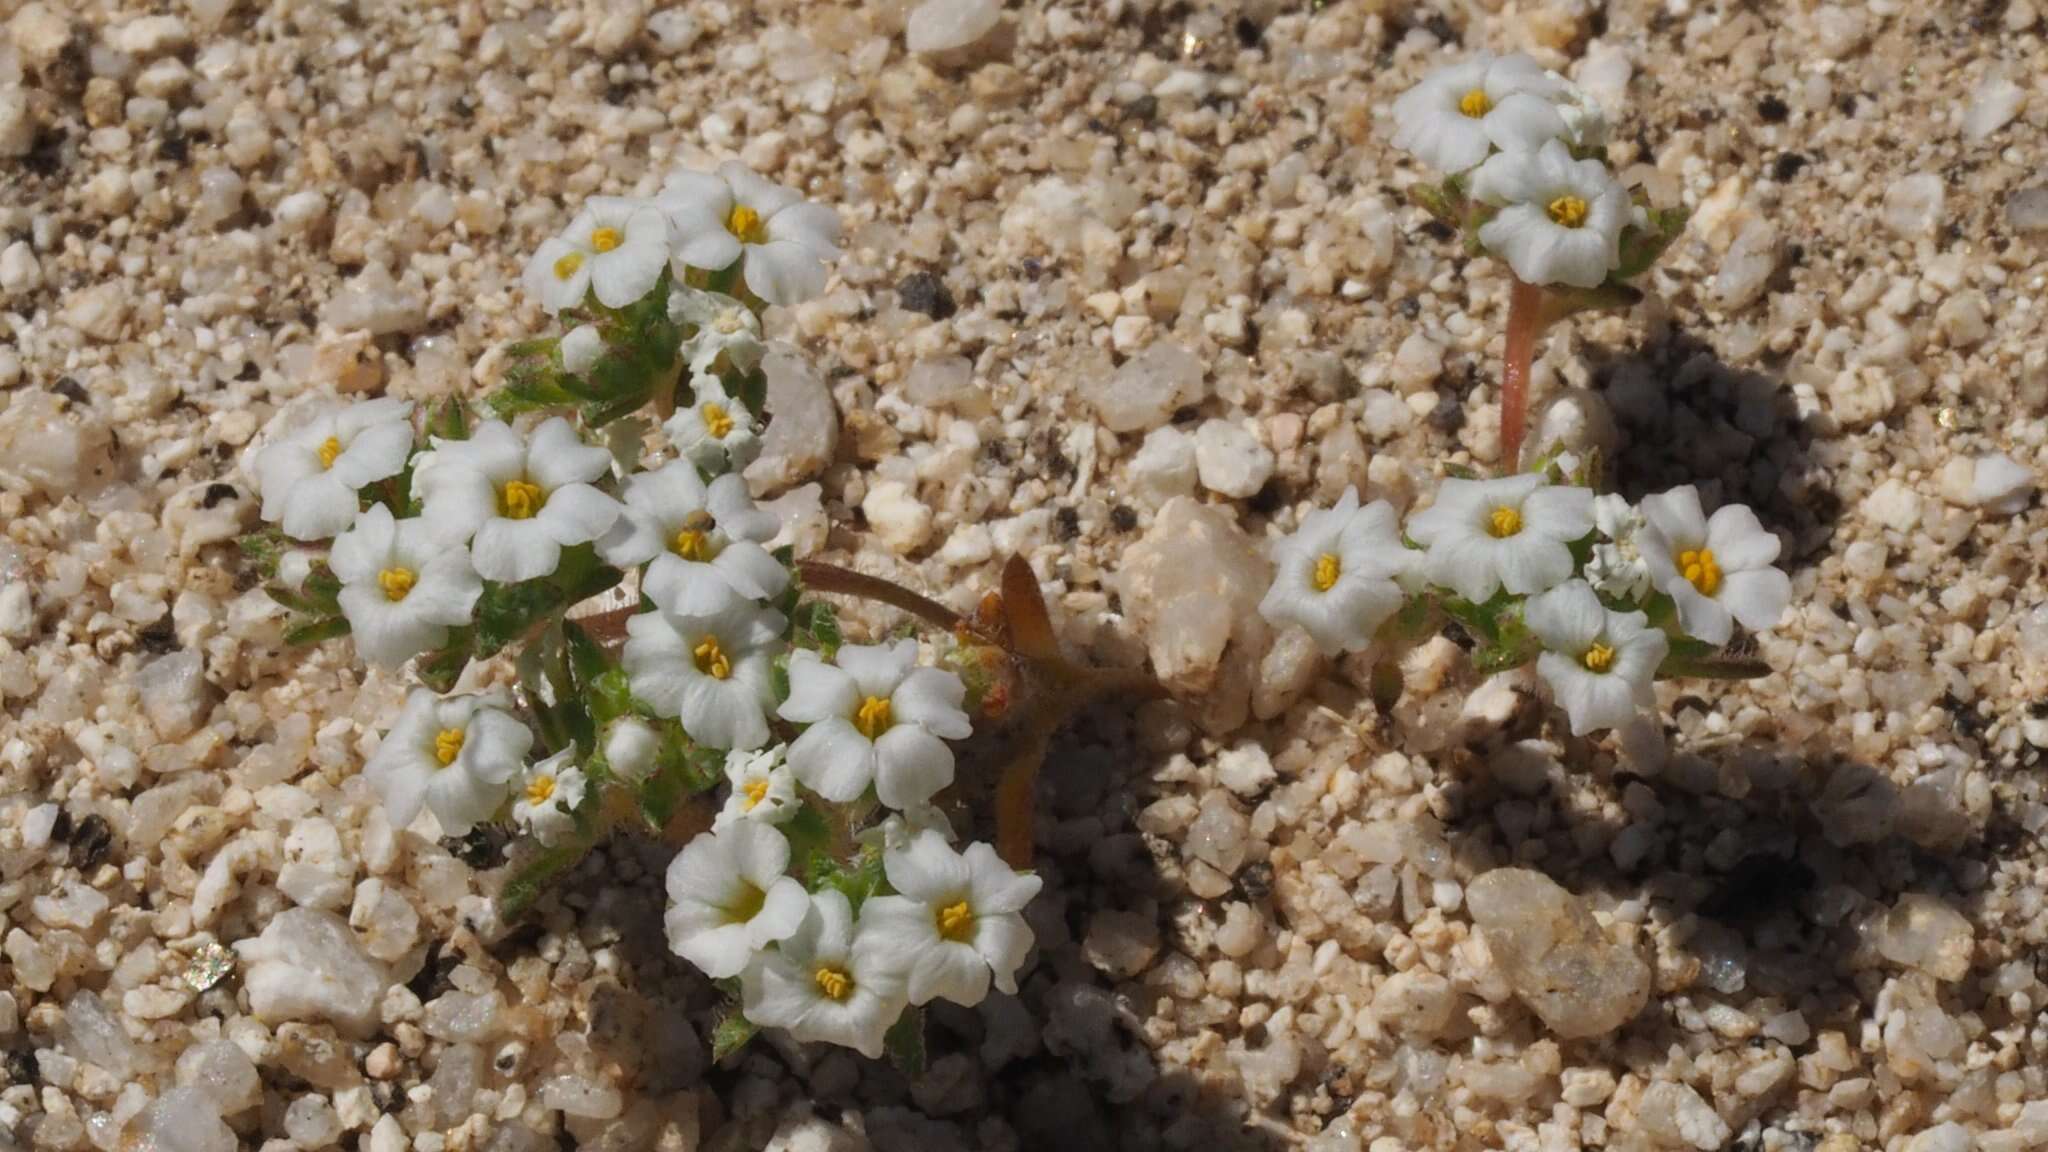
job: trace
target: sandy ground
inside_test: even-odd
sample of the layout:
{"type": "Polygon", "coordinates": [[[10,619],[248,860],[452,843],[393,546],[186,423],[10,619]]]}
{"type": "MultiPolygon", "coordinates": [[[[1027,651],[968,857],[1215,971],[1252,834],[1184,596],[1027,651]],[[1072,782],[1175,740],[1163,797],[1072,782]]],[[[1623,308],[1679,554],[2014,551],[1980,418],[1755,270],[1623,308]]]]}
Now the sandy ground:
{"type": "MultiPolygon", "coordinates": [[[[207,1124],[151,1103],[190,1084],[248,1148],[1095,1149],[1725,1148],[2014,1152],[2048,1144],[2048,900],[2038,699],[2048,683],[2043,514],[2029,492],[2045,455],[2048,72],[2035,0],[1840,3],[1610,0],[1021,3],[963,49],[909,54],[905,4],[712,0],[675,7],[195,1],[156,7],[0,3],[0,813],[0,1146],[206,1148],[207,1124]],[[479,395],[498,378],[502,343],[542,328],[515,282],[523,258],[591,193],[651,193],[670,166],[734,156],[841,209],[852,242],[827,297],[770,319],[795,352],[785,394],[838,414],[823,457],[785,458],[758,487],[831,514],[821,553],[971,606],[1012,550],[1038,570],[1073,649],[1103,663],[1155,662],[1182,702],[1099,709],[1056,745],[1041,792],[1039,950],[1020,995],[933,1016],[930,1069],[915,1080],[845,1053],[761,1043],[720,1067],[707,1058],[717,998],[659,939],[661,844],[628,841],[596,854],[526,922],[497,919],[498,845],[389,829],[356,773],[404,683],[353,669],[344,645],[292,652],[231,542],[256,521],[245,457],[274,413],[320,395],[479,395]],[[1494,463],[1504,269],[1437,236],[1404,197],[1419,173],[1387,146],[1386,104],[1432,64],[1474,47],[1532,50],[1611,105],[1617,170],[1696,214],[1632,313],[1573,321],[1548,342],[1537,385],[1613,415],[1613,479],[1631,495],[1682,482],[1754,506],[1785,542],[1796,607],[1757,648],[1776,674],[1741,686],[1667,686],[1662,730],[1577,741],[1508,684],[1478,692],[1448,641],[1411,659],[1404,703],[1380,716],[1356,666],[1324,667],[1255,620],[1261,544],[1352,484],[1406,506],[1448,465],[1494,463]],[[258,1022],[234,951],[291,907],[326,908],[372,979],[363,1010],[258,1022]],[[1474,931],[1473,881],[1510,864],[1550,877],[1528,902],[1570,938],[1534,977],[1474,931]],[[1622,1020],[1562,1028],[1531,1010],[1532,978],[1647,1002],[1622,1020]]],[[[917,19],[971,23],[979,2],[917,19]]]]}

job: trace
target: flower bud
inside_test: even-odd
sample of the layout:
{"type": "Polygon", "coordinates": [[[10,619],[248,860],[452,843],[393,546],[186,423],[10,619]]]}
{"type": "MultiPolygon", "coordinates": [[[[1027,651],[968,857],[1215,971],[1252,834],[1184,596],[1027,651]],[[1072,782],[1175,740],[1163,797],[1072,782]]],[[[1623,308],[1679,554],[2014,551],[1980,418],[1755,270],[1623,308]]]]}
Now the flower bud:
{"type": "Polygon", "coordinates": [[[603,751],[608,765],[616,776],[627,781],[636,782],[646,778],[655,763],[660,743],[660,736],[650,725],[636,718],[626,717],[614,723],[606,735],[603,751]]]}

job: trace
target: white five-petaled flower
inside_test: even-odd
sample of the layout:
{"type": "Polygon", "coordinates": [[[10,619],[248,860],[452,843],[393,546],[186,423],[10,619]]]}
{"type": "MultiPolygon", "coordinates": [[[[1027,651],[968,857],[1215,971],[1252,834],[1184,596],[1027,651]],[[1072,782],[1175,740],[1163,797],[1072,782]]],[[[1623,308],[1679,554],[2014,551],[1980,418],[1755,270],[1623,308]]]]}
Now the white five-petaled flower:
{"type": "Polygon", "coordinates": [[[1669,648],[1665,633],[1647,626],[1645,613],[1609,611],[1583,580],[1571,580],[1529,600],[1524,609],[1525,624],[1546,646],[1537,661],[1537,671],[1567,715],[1575,735],[1624,725],[1642,710],[1655,707],[1654,678],[1669,648]]]}
{"type": "Polygon", "coordinates": [[[562,547],[595,541],[611,528],[621,509],[617,501],[591,484],[608,470],[612,457],[606,449],[582,443],[566,420],[556,416],[543,422],[526,441],[500,420],[480,422],[469,440],[434,439],[430,466],[415,469],[415,489],[423,496],[423,518],[455,539],[471,539],[472,560],[477,572],[487,580],[517,582],[546,576],[556,571],[562,547]]]}
{"type": "Polygon", "coordinates": [[[439,696],[424,687],[412,690],[399,716],[365,766],[364,774],[382,799],[393,827],[408,827],[423,807],[432,812],[446,834],[463,835],[475,824],[490,819],[507,797],[513,777],[520,772],[534,739],[530,729],[504,710],[504,699],[495,695],[439,696]]]}
{"type": "Polygon", "coordinates": [[[770,609],[745,606],[711,617],[680,617],[663,610],[635,615],[628,622],[622,660],[633,695],[648,703],[658,715],[679,718],[686,733],[699,744],[712,748],[749,750],[761,747],[769,737],[767,711],[774,704],[773,659],[780,649],[785,617],[770,609]]]}
{"type": "Polygon", "coordinates": [[[1629,194],[1598,160],[1574,160],[1564,141],[1552,139],[1533,152],[1500,152],[1486,161],[1472,177],[1472,197],[1499,209],[1479,230],[1479,240],[1489,250],[1507,261],[1520,281],[1536,285],[1562,284],[1582,288],[1597,288],[1620,263],[1620,236],[1633,217],[1629,194]]]}
{"type": "Polygon", "coordinates": [[[736,161],[726,161],[713,172],[681,170],[670,176],[657,202],[669,218],[674,241],[674,257],[677,264],[716,272],[742,259],[741,273],[746,287],[768,304],[790,306],[821,294],[827,279],[825,262],[839,256],[840,223],[836,213],[827,207],[803,201],[799,192],[760,177],[736,161]]]}
{"type": "Polygon", "coordinates": [[[1703,513],[1696,487],[1689,485],[1643,499],[1641,508],[1649,526],[1638,543],[1656,586],[1675,600],[1680,624],[1688,635],[1715,646],[1729,641],[1736,620],[1752,631],[1765,631],[1777,623],[1790,601],[1790,578],[1772,565],[1782,547],[1778,538],[1764,529],[1752,510],[1742,505],[1725,505],[1708,518],[1703,513]]]}
{"type": "Polygon", "coordinates": [[[446,642],[451,627],[467,624],[483,587],[471,564],[468,548],[438,536],[422,517],[395,521],[389,509],[379,503],[364,513],[350,529],[335,539],[328,560],[341,586],[338,599],[358,652],[367,662],[392,667],[446,642]]]}
{"type": "Polygon", "coordinates": [[[1549,486],[1540,475],[1525,474],[1490,480],[1446,479],[1433,505],[1409,519],[1408,536],[1427,547],[1423,568],[1430,581],[1450,588],[1472,603],[1485,602],[1504,586],[1511,594],[1526,595],[1547,590],[1571,576],[1575,565],[1568,545],[1592,531],[1592,492],[1586,488],[1549,486]]]}
{"type": "Polygon", "coordinates": [[[716,980],[741,974],[760,950],[795,933],[809,910],[810,900],[800,882],[786,875],[791,850],[783,834],[762,822],[745,821],[694,838],[672,861],[665,876],[670,905],[664,919],[670,949],[716,980]]]}
{"type": "Polygon", "coordinates": [[[802,925],[773,951],[760,955],[742,975],[743,1015],[755,1025],[784,1028],[795,1041],[831,1043],[854,1049],[873,1059],[882,1056],[886,1034],[904,1009],[904,978],[880,955],[869,919],[856,920],[847,896],[832,888],[815,893],[802,925]]]}
{"type": "Polygon", "coordinates": [[[744,403],[728,394],[717,376],[701,372],[692,377],[692,404],[673,413],[663,426],[669,440],[679,454],[710,474],[743,470],[759,453],[759,431],[755,416],[744,403]]]}
{"type": "Polygon", "coordinates": [[[797,814],[800,804],[796,792],[796,780],[784,760],[785,749],[777,746],[759,751],[733,751],[726,754],[725,773],[731,789],[728,799],[713,823],[714,831],[741,820],[753,820],[778,826],[797,814]]]}
{"type": "Polygon", "coordinates": [[[1557,104],[1571,92],[1570,86],[1522,53],[1497,58],[1483,52],[1473,58],[1435,70],[1394,102],[1395,145],[1412,153],[1424,163],[1450,176],[1464,172],[1484,162],[1494,150],[1530,151],[1570,130],[1557,104]]]}
{"type": "Polygon", "coordinates": [[[625,569],[648,563],[642,589],[658,606],[682,616],[712,616],[779,595],[788,584],[789,571],[760,545],[779,530],[775,515],[757,508],[741,476],[722,474],[706,486],[694,464],[679,460],[629,478],[623,492],[624,512],[597,547],[606,562],[625,569]]]}
{"type": "Polygon", "coordinates": [[[1605,542],[1595,544],[1585,568],[1586,579],[1598,593],[1615,599],[1639,601],[1651,590],[1650,571],[1640,552],[1638,538],[1646,522],[1640,511],[1618,494],[1604,494],[1595,498],[1592,507],[1596,528],[1605,542]]]}
{"type": "Polygon", "coordinates": [[[591,197],[563,234],[544,242],[529,261],[524,274],[524,285],[549,315],[583,304],[586,294],[593,291],[603,306],[622,309],[645,295],[658,280],[669,259],[669,226],[663,212],[648,202],[616,197],[591,197]]]}
{"type": "Polygon", "coordinates": [[[862,919],[877,936],[877,949],[896,970],[907,975],[909,1001],[921,1005],[940,997],[969,1007],[986,997],[991,980],[1004,993],[1016,992],[1015,975],[1032,946],[1033,934],[1020,913],[1043,885],[1038,876],[1016,874],[987,843],[972,843],[963,854],[954,851],[937,831],[925,831],[902,850],[884,853],[884,871],[896,895],[873,897],[863,906],[862,919]]]}
{"type": "Polygon", "coordinates": [[[346,530],[358,515],[360,488],[400,474],[412,449],[414,434],[410,421],[411,402],[391,398],[380,398],[327,411],[291,434],[262,448],[254,458],[253,467],[262,497],[261,517],[278,524],[286,535],[299,540],[328,539],[346,530]]]}
{"type": "Polygon", "coordinates": [[[1396,512],[1382,500],[1360,507],[1356,489],[1348,487],[1334,508],[1309,513],[1295,533],[1274,545],[1275,579],[1258,610],[1270,621],[1297,623],[1309,632],[1325,656],[1369,646],[1380,626],[1400,609],[1406,596],[1395,580],[1415,567],[1420,556],[1402,545],[1396,512]]]}
{"type": "Polygon", "coordinates": [[[734,368],[744,373],[752,372],[759,364],[764,351],[759,318],[742,302],[728,295],[678,285],[671,290],[668,305],[668,318],[674,323],[691,327],[694,331],[682,344],[682,354],[695,375],[709,374],[716,360],[722,353],[734,368]]]}
{"type": "Polygon", "coordinates": [[[898,810],[925,803],[954,780],[954,756],[945,739],[965,739],[972,731],[961,705],[966,689],[955,673],[917,665],[918,644],[910,639],[892,645],[843,645],[830,665],[808,650],[794,652],[789,663],[789,696],[778,712],[785,719],[809,725],[789,749],[789,762],[799,781],[831,802],[847,802],[860,796],[872,782],[883,805],[898,810]]]}
{"type": "Polygon", "coordinates": [[[513,809],[513,817],[516,823],[529,831],[544,845],[552,845],[576,827],[573,812],[583,801],[586,785],[585,775],[575,764],[576,750],[570,747],[528,768],[520,782],[513,809]]]}

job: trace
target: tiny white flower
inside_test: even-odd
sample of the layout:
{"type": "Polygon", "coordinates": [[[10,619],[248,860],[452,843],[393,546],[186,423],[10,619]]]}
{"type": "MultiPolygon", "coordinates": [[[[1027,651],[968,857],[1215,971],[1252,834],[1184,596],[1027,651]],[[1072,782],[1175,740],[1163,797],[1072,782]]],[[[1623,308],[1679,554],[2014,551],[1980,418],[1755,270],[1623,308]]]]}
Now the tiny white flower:
{"type": "Polygon", "coordinates": [[[286,535],[299,540],[327,539],[337,535],[353,524],[360,506],[360,489],[401,473],[414,443],[410,401],[380,398],[327,411],[291,434],[262,448],[252,462],[262,497],[261,519],[278,524],[286,535]]]}
{"type": "Polygon", "coordinates": [[[741,373],[751,373],[758,365],[764,352],[759,317],[742,302],[727,295],[678,285],[671,290],[668,306],[668,316],[671,322],[693,328],[693,334],[681,345],[685,360],[696,375],[708,374],[721,353],[741,373]]]}
{"type": "Polygon", "coordinates": [[[559,340],[559,349],[564,369],[571,373],[580,375],[587,372],[596,365],[606,349],[606,342],[594,324],[583,324],[569,331],[559,340]]]}
{"type": "Polygon", "coordinates": [[[632,616],[621,660],[634,695],[649,704],[658,715],[679,718],[687,734],[699,744],[716,749],[752,749],[762,747],[770,735],[766,711],[774,705],[773,659],[781,649],[785,618],[771,609],[744,607],[712,617],[679,617],[662,610],[632,616]]]}
{"type": "Polygon", "coordinates": [[[617,197],[592,197],[562,235],[544,242],[526,265],[524,285],[550,315],[582,304],[588,292],[594,291],[601,304],[614,309],[631,304],[652,289],[669,261],[668,223],[660,209],[647,202],[617,197]]]}
{"type": "Polygon", "coordinates": [[[694,464],[679,460],[629,478],[623,491],[624,513],[597,546],[605,561],[621,568],[649,565],[641,588],[658,606],[682,616],[710,616],[733,610],[749,602],[771,600],[787,587],[790,572],[761,545],[775,536],[779,526],[773,514],[757,508],[741,476],[726,473],[706,485],[694,464]]]}
{"type": "Polygon", "coordinates": [[[1586,578],[1593,588],[1605,597],[1639,602],[1651,589],[1650,571],[1639,550],[1638,537],[1646,522],[1640,511],[1619,495],[1604,494],[1594,498],[1593,510],[1596,529],[1607,542],[1595,544],[1585,569],[1586,578]]]}
{"type": "Polygon", "coordinates": [[[963,854],[954,851],[937,831],[925,831],[901,851],[884,853],[884,870],[895,895],[875,897],[863,904],[863,925],[876,934],[876,948],[892,967],[907,976],[910,1002],[921,1005],[939,997],[972,1007],[984,999],[991,981],[1004,993],[1016,992],[1015,975],[1030,950],[1034,935],[1020,913],[1043,885],[1038,876],[1016,874],[987,843],[972,843],[963,854]]]}
{"type": "Polygon", "coordinates": [[[1557,87],[1552,98],[1563,125],[1562,138],[1576,151],[1588,151],[1603,148],[1608,142],[1611,126],[1606,110],[1588,94],[1553,70],[1545,75],[1557,87]]]}
{"type": "Polygon", "coordinates": [[[606,449],[583,443],[566,420],[554,416],[538,426],[528,441],[499,420],[481,422],[468,440],[434,439],[430,467],[415,470],[415,490],[423,496],[423,518],[456,540],[472,538],[472,559],[477,572],[487,580],[518,583],[554,573],[563,547],[595,541],[609,530],[621,511],[617,501],[591,484],[608,471],[612,457],[606,449]]]}
{"type": "Polygon", "coordinates": [[[670,905],[664,920],[670,949],[716,980],[741,974],[760,950],[797,932],[810,908],[810,900],[800,882],[786,875],[790,853],[788,842],[773,826],[746,820],[720,830],[697,836],[672,860],[665,878],[670,905]]]}
{"type": "Polygon", "coordinates": [[[1472,177],[1472,197],[1500,209],[1479,230],[1479,240],[1487,249],[1507,261],[1520,281],[1537,285],[1561,284],[1583,288],[1598,287],[1619,264],[1621,235],[1632,219],[1629,194],[1599,160],[1574,160],[1563,140],[1551,140],[1534,152],[1502,152],[1487,160],[1472,177]]]}
{"type": "Polygon", "coordinates": [[[1549,486],[1541,476],[1526,474],[1482,481],[1451,478],[1444,481],[1434,505],[1410,518],[1407,534],[1428,549],[1423,566],[1428,578],[1476,604],[1486,601],[1504,586],[1510,594],[1523,595],[1544,591],[1570,577],[1575,565],[1568,545],[1592,531],[1591,491],[1585,488],[1549,486]]]}
{"type": "Polygon", "coordinates": [[[463,835],[475,824],[490,819],[507,797],[513,777],[521,770],[534,738],[529,728],[504,710],[504,698],[493,695],[439,696],[424,687],[412,690],[399,716],[365,766],[364,775],[379,794],[394,828],[408,827],[423,808],[433,813],[445,834],[463,835]]]}
{"type": "Polygon", "coordinates": [[[1709,518],[1704,516],[1696,487],[1689,485],[1642,500],[1642,510],[1648,524],[1638,543],[1656,587],[1675,600],[1681,627],[1692,637],[1713,645],[1726,644],[1737,620],[1754,633],[1774,627],[1790,602],[1790,577],[1772,565],[1782,547],[1778,538],[1764,529],[1752,510],[1740,504],[1721,507],[1709,518]]]}
{"type": "Polygon", "coordinates": [[[902,851],[918,836],[928,830],[934,831],[950,844],[956,838],[950,819],[936,804],[925,803],[890,812],[884,819],[857,833],[855,839],[861,845],[886,851],[902,851]]]}
{"type": "Polygon", "coordinates": [[[824,1042],[852,1048],[873,1059],[883,1055],[886,1035],[904,1008],[904,979],[878,951],[874,932],[865,916],[857,923],[846,895],[828,888],[812,896],[803,924],[773,951],[759,955],[742,976],[742,1004],[744,1016],[755,1025],[784,1028],[797,1042],[824,1042]]]}
{"type": "Polygon", "coordinates": [[[1448,176],[1476,167],[1496,149],[1530,151],[1567,131],[1567,122],[1556,104],[1570,86],[1521,53],[1497,58],[1483,52],[1473,58],[1435,70],[1396,100],[1392,108],[1396,130],[1392,142],[1448,176]]]}
{"type": "Polygon", "coordinates": [[[768,304],[790,306],[822,294],[827,278],[825,262],[839,256],[840,223],[835,211],[803,200],[796,190],[765,180],[736,161],[726,161],[715,172],[679,171],[671,176],[657,202],[668,216],[674,236],[674,259],[678,265],[713,271],[726,269],[738,258],[745,286],[768,304]]]}
{"type": "Polygon", "coordinates": [[[1309,513],[1294,534],[1274,544],[1275,579],[1258,610],[1274,623],[1293,622],[1306,629],[1326,656],[1365,649],[1386,620],[1399,611],[1406,598],[1396,579],[1414,568],[1421,556],[1402,545],[1396,512],[1382,500],[1360,507],[1356,488],[1347,488],[1334,508],[1309,513]]]}
{"type": "Polygon", "coordinates": [[[923,804],[953,782],[954,754],[945,741],[963,739],[971,734],[969,719],[961,707],[966,688],[953,672],[917,665],[918,645],[911,639],[891,645],[839,647],[833,664],[826,663],[810,650],[795,651],[789,662],[789,697],[778,710],[781,717],[808,726],[789,749],[789,762],[800,782],[829,801],[844,802],[858,798],[872,783],[882,804],[896,810],[923,804]]]}
{"type": "Polygon", "coordinates": [[[472,567],[468,549],[435,533],[423,518],[396,519],[381,503],[364,512],[352,527],[334,540],[328,564],[343,587],[337,597],[359,654],[369,663],[392,667],[446,642],[450,628],[467,624],[483,587],[472,567]]]}
{"type": "Polygon", "coordinates": [[[729,797],[713,824],[714,831],[740,820],[753,820],[778,826],[796,815],[801,805],[796,793],[796,780],[784,760],[785,749],[777,746],[754,752],[734,750],[726,755],[725,772],[730,788],[729,797]]]}
{"type": "Polygon", "coordinates": [[[1654,677],[1669,648],[1664,632],[1648,627],[1644,612],[1610,612],[1587,583],[1573,579],[1527,601],[1523,620],[1547,648],[1537,659],[1537,671],[1569,718],[1574,735],[1625,725],[1641,711],[1655,706],[1654,677]]]}
{"type": "Polygon", "coordinates": [[[647,778],[654,769],[662,740],[652,725],[634,716],[627,716],[614,721],[607,731],[603,747],[606,764],[616,777],[629,782],[638,782],[647,778]]]}
{"type": "Polygon", "coordinates": [[[575,764],[576,749],[570,747],[529,767],[521,781],[513,809],[513,817],[516,823],[529,831],[545,846],[550,846],[575,829],[574,810],[583,800],[586,788],[585,775],[575,764]]]}
{"type": "Polygon", "coordinates": [[[663,427],[676,451],[709,474],[743,470],[759,453],[759,428],[755,415],[743,402],[729,395],[716,375],[696,374],[692,381],[693,403],[676,411],[663,427]]]}

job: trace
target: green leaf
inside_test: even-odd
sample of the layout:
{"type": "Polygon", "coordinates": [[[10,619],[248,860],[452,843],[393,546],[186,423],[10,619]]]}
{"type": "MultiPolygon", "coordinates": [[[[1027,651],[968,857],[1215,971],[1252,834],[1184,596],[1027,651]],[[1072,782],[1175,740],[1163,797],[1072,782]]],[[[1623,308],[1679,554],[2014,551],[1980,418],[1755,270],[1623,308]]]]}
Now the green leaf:
{"type": "Polygon", "coordinates": [[[906,1007],[885,1035],[885,1051],[890,1062],[907,1077],[914,1079],[922,1075],[926,1067],[926,1053],[923,1011],[916,1007],[906,1007]]]}
{"type": "Polygon", "coordinates": [[[729,1008],[715,1026],[712,1037],[712,1058],[715,1063],[721,1063],[747,1046],[759,1031],[758,1027],[746,1019],[736,1005],[729,1008]]]}
{"type": "Polygon", "coordinates": [[[427,421],[426,430],[428,434],[446,440],[458,440],[467,439],[469,435],[469,416],[467,404],[459,397],[449,397],[438,406],[427,421]]]}
{"type": "Polygon", "coordinates": [[[341,616],[328,616],[301,621],[288,628],[283,637],[283,642],[288,646],[305,646],[319,643],[348,634],[350,627],[348,620],[341,616]]]}
{"type": "Polygon", "coordinates": [[[469,662],[474,636],[473,628],[465,626],[451,632],[449,641],[444,647],[421,658],[415,663],[415,672],[423,684],[437,692],[444,694],[453,690],[455,683],[469,662]]]}
{"type": "Polygon", "coordinates": [[[497,417],[509,420],[526,413],[570,406],[576,402],[576,397],[563,388],[557,380],[538,376],[511,378],[485,401],[497,417]]]}
{"type": "Polygon", "coordinates": [[[807,802],[800,806],[795,814],[783,824],[780,830],[788,841],[791,859],[808,863],[813,855],[828,852],[832,842],[832,828],[825,815],[812,804],[807,802]]]}
{"type": "Polygon", "coordinates": [[[1648,270],[1683,232],[1691,214],[1682,206],[1663,209],[1650,207],[1639,199],[1639,206],[1643,206],[1649,219],[1648,228],[1630,227],[1622,233],[1619,266],[1609,275],[1608,283],[1613,284],[1633,279],[1648,270]]]}
{"type": "Polygon", "coordinates": [[[792,640],[798,646],[817,650],[823,659],[829,662],[844,641],[835,610],[828,602],[821,600],[809,600],[798,603],[790,614],[792,622],[792,640]]]}
{"type": "Polygon", "coordinates": [[[283,555],[291,546],[290,542],[275,529],[267,528],[238,537],[236,542],[246,567],[255,573],[260,581],[270,581],[276,578],[278,564],[283,555]]]}
{"type": "Polygon", "coordinates": [[[586,681],[586,695],[589,700],[594,721],[602,725],[638,710],[630,689],[630,682],[623,669],[611,668],[601,674],[586,681]]]}
{"type": "Polygon", "coordinates": [[[590,842],[580,839],[573,839],[543,850],[521,865],[506,883],[498,897],[501,919],[508,923],[521,917],[555,879],[578,863],[589,849],[590,842]]]}
{"type": "Polygon", "coordinates": [[[675,721],[664,721],[659,727],[663,737],[655,768],[641,787],[639,799],[643,814],[653,828],[659,830],[667,825],[679,804],[686,798],[711,790],[723,779],[724,753],[694,745],[675,721]]]}

